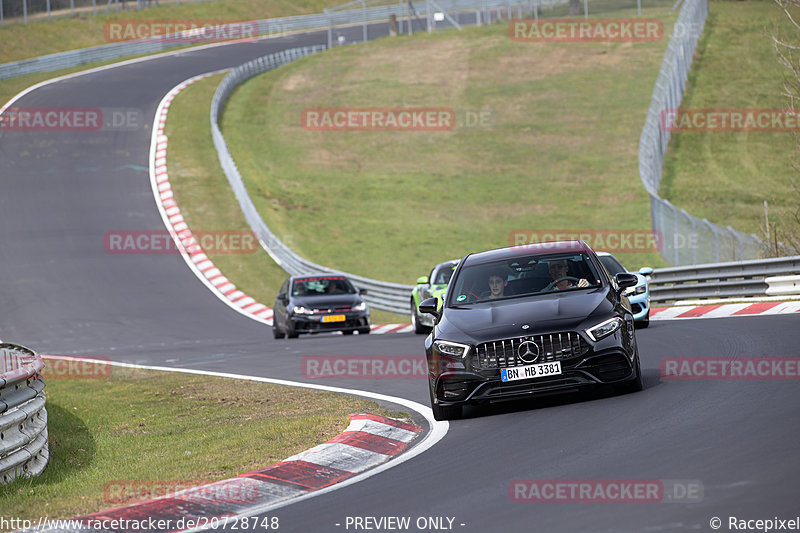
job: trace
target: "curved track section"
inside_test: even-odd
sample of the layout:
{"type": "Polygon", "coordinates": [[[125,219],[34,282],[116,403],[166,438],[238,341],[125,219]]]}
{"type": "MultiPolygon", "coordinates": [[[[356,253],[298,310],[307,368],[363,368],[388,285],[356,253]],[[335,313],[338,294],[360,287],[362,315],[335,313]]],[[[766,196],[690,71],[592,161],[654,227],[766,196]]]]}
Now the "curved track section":
{"type": "MultiPolygon", "coordinates": [[[[469,410],[464,420],[453,422],[443,440],[428,452],[357,484],[259,515],[280,517],[281,531],[326,532],[390,529],[367,519],[410,518],[406,531],[609,532],[708,530],[712,517],[729,518],[795,518],[800,470],[797,381],[737,380],[672,381],[660,378],[659,366],[665,357],[717,356],[733,360],[750,356],[797,357],[798,315],[693,321],[658,321],[638,333],[646,390],[633,395],[548,399],[526,404],[469,410]],[[682,503],[514,502],[508,490],[518,480],[685,480],[702,486],[702,498],[682,503]]],[[[117,230],[164,230],[152,196],[147,172],[150,125],[125,132],[6,132],[0,140],[0,332],[2,337],[30,345],[44,353],[105,355],[119,361],[226,372],[247,368],[254,375],[367,390],[427,404],[424,379],[310,379],[302,367],[303,356],[422,356],[422,338],[412,335],[301,338],[294,342],[272,341],[267,327],[231,311],[191,274],[179,255],[110,255],[103,250],[104,233],[117,230]]],[[[101,107],[136,108],[149,118],[170,88],[195,75],[232,66],[279,49],[325,42],[324,32],[296,37],[186,52],[68,79],[28,93],[16,105],[28,107],[101,107]]]]}

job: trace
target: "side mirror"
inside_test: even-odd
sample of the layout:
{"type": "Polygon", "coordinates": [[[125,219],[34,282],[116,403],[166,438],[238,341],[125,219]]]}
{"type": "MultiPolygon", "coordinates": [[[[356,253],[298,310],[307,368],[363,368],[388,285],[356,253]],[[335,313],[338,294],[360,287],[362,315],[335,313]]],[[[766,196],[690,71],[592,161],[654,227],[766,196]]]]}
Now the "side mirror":
{"type": "Polygon", "coordinates": [[[621,272],[616,274],[614,278],[619,289],[619,290],[623,290],[626,288],[635,286],[638,282],[638,277],[634,274],[626,272],[621,272]]]}
{"type": "Polygon", "coordinates": [[[276,299],[284,303],[284,304],[289,302],[288,301],[287,295],[285,292],[281,292],[277,295],[276,299]]]}
{"type": "Polygon", "coordinates": [[[429,281],[427,276],[422,276],[418,278],[416,282],[418,284],[427,284],[428,282],[429,281]]]}
{"type": "Polygon", "coordinates": [[[358,294],[362,296],[367,294],[368,292],[368,290],[364,288],[360,288],[362,289],[359,289],[358,294]]]}
{"type": "Polygon", "coordinates": [[[419,312],[434,315],[437,319],[441,316],[438,310],[438,299],[434,297],[423,300],[419,305],[419,312]]]}
{"type": "Polygon", "coordinates": [[[639,269],[639,273],[645,276],[649,276],[654,272],[653,268],[649,267],[642,267],[639,269]]]}

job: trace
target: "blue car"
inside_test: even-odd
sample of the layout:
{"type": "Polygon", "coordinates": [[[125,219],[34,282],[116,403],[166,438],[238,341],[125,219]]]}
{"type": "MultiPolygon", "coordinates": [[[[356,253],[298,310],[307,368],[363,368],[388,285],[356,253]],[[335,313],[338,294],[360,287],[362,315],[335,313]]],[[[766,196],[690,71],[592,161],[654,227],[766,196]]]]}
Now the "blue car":
{"type": "MultiPolygon", "coordinates": [[[[628,298],[630,302],[636,327],[645,328],[649,325],[650,301],[649,285],[646,276],[652,275],[653,269],[650,267],[643,267],[636,273],[638,280],[637,284],[633,287],[627,288],[624,293],[628,298]]],[[[598,257],[605,268],[612,277],[621,272],[629,272],[614,256],[606,252],[597,252],[598,257]]]]}

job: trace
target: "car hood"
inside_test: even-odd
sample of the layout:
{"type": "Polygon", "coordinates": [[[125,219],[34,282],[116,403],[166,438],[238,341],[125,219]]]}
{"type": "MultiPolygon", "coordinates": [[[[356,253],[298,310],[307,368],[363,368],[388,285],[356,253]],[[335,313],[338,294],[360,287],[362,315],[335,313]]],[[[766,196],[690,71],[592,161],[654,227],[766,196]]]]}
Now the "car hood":
{"type": "Polygon", "coordinates": [[[568,294],[555,294],[506,300],[500,302],[474,305],[467,308],[447,308],[439,325],[438,338],[476,342],[548,332],[574,330],[591,315],[603,315],[612,313],[613,305],[609,298],[608,287],[593,290],[573,292],[568,294]],[[528,329],[523,330],[522,325],[529,325],[528,329]]]}
{"type": "Polygon", "coordinates": [[[293,297],[292,304],[296,306],[302,306],[311,309],[332,309],[342,307],[351,307],[358,304],[362,301],[358,294],[344,294],[342,295],[293,297]]]}

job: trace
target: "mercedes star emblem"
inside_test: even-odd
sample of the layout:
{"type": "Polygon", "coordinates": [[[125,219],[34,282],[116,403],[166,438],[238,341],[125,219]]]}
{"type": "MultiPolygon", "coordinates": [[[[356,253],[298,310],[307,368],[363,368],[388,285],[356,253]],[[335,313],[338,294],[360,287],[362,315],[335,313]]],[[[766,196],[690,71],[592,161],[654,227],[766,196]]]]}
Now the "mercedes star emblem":
{"type": "Polygon", "coordinates": [[[520,359],[525,363],[534,363],[538,358],[540,354],[539,347],[535,342],[531,341],[524,341],[518,346],[517,350],[517,354],[520,359]]]}

